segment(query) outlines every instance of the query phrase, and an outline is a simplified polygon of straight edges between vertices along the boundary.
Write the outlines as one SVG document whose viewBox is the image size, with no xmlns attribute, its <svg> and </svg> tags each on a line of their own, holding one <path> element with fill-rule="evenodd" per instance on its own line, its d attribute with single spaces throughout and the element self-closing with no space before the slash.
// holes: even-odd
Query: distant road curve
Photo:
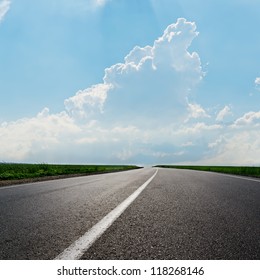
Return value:
<svg viewBox="0 0 260 280">
<path fill-rule="evenodd" d="M 12 187 L 0 187 L 0 259 L 54 259 L 88 232 L 102 219 L 144 184 L 147 180 L 151 179 L 142 191 L 102 235 L 80 258 L 85 259 L 260 259 L 260 180 L 191 170 L 163 169 L 159 168 L 156 176 L 154 167 L 115 173 L 65 179 L 28 184 Z"/>
</svg>

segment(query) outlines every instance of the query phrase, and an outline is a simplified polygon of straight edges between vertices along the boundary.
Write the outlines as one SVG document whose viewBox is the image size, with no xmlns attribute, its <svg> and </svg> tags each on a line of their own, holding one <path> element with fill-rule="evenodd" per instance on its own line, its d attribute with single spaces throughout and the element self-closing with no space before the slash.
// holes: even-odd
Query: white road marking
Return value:
<svg viewBox="0 0 260 280">
<path fill-rule="evenodd" d="M 0 187 L 0 190 L 6 189 L 10 189 L 20 187 L 26 186 L 29 184 L 25 183 L 26 184 L 22 183 L 24 184 L 19 184 L 15 185 L 7 186 Z M 39 182 L 34 182 L 30 184 L 38 183 Z"/>
<path fill-rule="evenodd" d="M 211 172 L 212 174 L 216 174 L 225 176 L 234 178 L 238 179 L 242 179 L 246 180 L 253 181 L 260 183 L 260 179 L 256 179 L 245 177 L 246 176 L 234 175 L 228 174 L 215 172 Z"/>
<path fill-rule="evenodd" d="M 98 238 L 110 227 L 113 223 L 126 209 L 141 193 L 146 187 L 153 179 L 156 175 L 158 171 L 158 168 L 152 177 L 151 177 L 132 194 L 114 209 L 88 231 L 81 237 L 72 244 L 54 259 L 56 260 L 76 260 L 80 259 L 83 255 Z"/>
<path fill-rule="evenodd" d="M 260 179 L 256 179 L 244 176 L 240 175 L 235 175 L 229 174 L 218 172 L 211 171 L 207 171 L 192 169 L 181 169 L 184 170 L 189 170 L 197 172 L 197 171 L 202 172 L 211 173 L 211 174 L 224 176 L 231 177 L 238 179 L 242 179 L 256 182 L 260 183 Z M 180 170 L 177 168 L 175 168 L 175 170 Z"/>
</svg>

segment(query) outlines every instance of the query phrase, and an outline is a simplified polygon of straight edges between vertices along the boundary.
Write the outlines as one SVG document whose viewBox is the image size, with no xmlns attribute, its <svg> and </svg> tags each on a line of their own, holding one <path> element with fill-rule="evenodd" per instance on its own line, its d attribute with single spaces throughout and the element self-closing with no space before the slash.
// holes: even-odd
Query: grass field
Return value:
<svg viewBox="0 0 260 280">
<path fill-rule="evenodd" d="M 260 167 L 256 167 L 238 166 L 195 166 L 175 165 L 158 165 L 157 167 L 171 168 L 186 169 L 197 170 L 204 171 L 208 171 L 224 173 L 230 174 L 247 176 L 260 177 Z"/>
<path fill-rule="evenodd" d="M 25 179 L 41 177 L 48 176 L 67 175 L 78 174 L 82 175 L 86 174 L 86 175 L 98 173 L 103 173 L 128 170 L 139 168 L 139 167 L 131 165 L 66 165 L 44 164 L 46 163 L 40 164 L 28 164 L 6 163 L 0 163 L 0 180 L 10 180 Z"/>
</svg>

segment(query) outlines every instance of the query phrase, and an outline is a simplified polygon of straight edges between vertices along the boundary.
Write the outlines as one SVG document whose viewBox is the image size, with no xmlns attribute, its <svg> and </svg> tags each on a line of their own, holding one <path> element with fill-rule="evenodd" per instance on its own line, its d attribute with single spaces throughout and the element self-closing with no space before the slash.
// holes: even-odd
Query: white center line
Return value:
<svg viewBox="0 0 260 280">
<path fill-rule="evenodd" d="M 158 168 L 152 177 L 151 177 L 132 194 L 114 209 L 88 231 L 81 237 L 72 244 L 54 259 L 57 260 L 79 260 L 83 255 L 98 238 L 110 227 L 113 223 L 126 209 L 141 193 L 146 187 L 153 179 L 156 175 L 158 171 Z"/>
</svg>

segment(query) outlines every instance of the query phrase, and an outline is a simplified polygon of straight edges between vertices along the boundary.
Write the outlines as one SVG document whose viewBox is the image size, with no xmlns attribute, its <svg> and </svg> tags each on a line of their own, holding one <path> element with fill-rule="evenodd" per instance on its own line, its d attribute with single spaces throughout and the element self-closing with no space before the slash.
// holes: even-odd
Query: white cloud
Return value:
<svg viewBox="0 0 260 280">
<path fill-rule="evenodd" d="M 222 110 L 221 109 L 217 115 L 216 120 L 217 121 L 223 121 L 223 119 L 229 115 L 233 114 L 231 112 L 231 110 L 229 106 L 225 106 Z"/>
<path fill-rule="evenodd" d="M 260 126 L 260 111 L 256 112 L 249 112 L 245 114 L 241 117 L 237 119 L 234 123 L 233 127 L 243 126 L 248 125 Z"/>
<path fill-rule="evenodd" d="M 188 125 L 184 127 L 183 127 L 176 131 L 176 134 L 178 135 L 182 135 L 199 134 L 203 133 L 206 131 L 211 131 L 218 130 L 222 128 L 222 126 L 217 124 L 209 125 L 203 122 L 199 122 L 197 123 L 192 125 Z"/>
<path fill-rule="evenodd" d="M 210 117 L 206 112 L 200 105 L 195 103 L 193 104 L 190 103 L 188 104 L 189 118 L 196 118 L 194 119 L 201 118 Z"/>
<path fill-rule="evenodd" d="M 125 65 L 130 64 L 138 70 L 142 65 L 145 60 L 151 58 L 152 60 L 153 53 L 152 55 L 152 50 L 153 48 L 151 46 L 147 46 L 143 48 L 136 46 L 130 52 L 125 58 Z"/>
<path fill-rule="evenodd" d="M 2 0 L 0 3 L 0 21 L 3 20 L 4 17 L 10 8 L 11 2 L 12 1 L 6 0 Z"/>
<path fill-rule="evenodd" d="M 65 100 L 65 108 L 71 115 L 101 120 L 100 111 L 103 113 L 102 119 L 108 122 L 124 123 L 129 122 L 133 124 L 155 120 L 162 120 L 170 122 L 174 119 L 184 119 L 190 111 L 191 106 L 195 107 L 192 112 L 193 116 L 206 116 L 205 112 L 199 104 L 192 105 L 188 105 L 187 98 L 189 94 L 204 76 L 199 56 L 196 52 L 190 53 L 188 49 L 192 41 L 198 34 L 195 23 L 189 22 L 184 19 L 179 19 L 176 23 L 167 27 L 162 36 L 155 40 L 153 45 L 144 47 L 135 46 L 126 56 L 123 63 L 118 63 L 106 69 L 102 84 L 99 84 L 78 92 L 76 95 Z"/>
<path fill-rule="evenodd" d="M 216 139 L 215 143 L 212 143 L 208 146 L 214 150 L 211 156 L 200 161 L 201 164 L 232 165 L 260 165 L 260 130 L 238 130 L 236 131 L 231 131 L 227 132 L 225 136 L 221 136 Z"/>
<path fill-rule="evenodd" d="M 165 30 L 163 36 L 156 40 L 152 51 L 154 55 L 154 62 L 155 66 L 163 65 L 174 68 L 177 72 L 189 72 L 197 78 L 202 78 L 202 73 L 200 58 L 196 52 L 190 53 L 189 54 L 188 49 L 192 42 L 194 38 L 198 36 L 198 32 L 196 32 L 196 26 L 194 22 L 188 22 L 183 18 L 177 19 L 177 23 L 169 25 Z"/>
<path fill-rule="evenodd" d="M 68 115 L 64 112 L 57 114 L 49 114 L 49 109 L 45 107 L 36 117 L 20 119 L 14 122 L 6 123 L 0 127 L 0 137 L 1 141 L 0 150 L 0 159 L 2 160 L 21 161 L 25 159 L 29 160 L 29 158 L 35 154 L 47 152 L 58 145 L 67 141 L 66 139 L 71 139 L 75 133 L 80 131 L 80 129 Z"/>
<path fill-rule="evenodd" d="M 123 62 L 113 65 L 105 70 L 103 82 L 80 91 L 64 101 L 65 111 L 55 114 L 51 114 L 49 109 L 45 108 L 34 117 L 21 119 L 14 122 L 0 124 L 0 160 L 13 161 L 96 163 L 141 163 L 146 164 L 196 162 L 244 164 L 243 163 L 260 163 L 259 148 L 259 130 L 260 112 L 248 112 L 238 119 L 230 126 L 214 121 L 200 104 L 188 101 L 191 94 L 204 76 L 199 56 L 196 52 L 190 53 L 188 49 L 194 39 L 198 36 L 195 23 L 189 22 L 184 19 L 180 19 L 175 23 L 167 27 L 162 36 L 155 40 L 153 44 L 144 47 L 136 46 L 125 57 Z M 221 121 L 231 113 L 230 106 L 225 106 L 218 114 L 216 120 Z M 258 150 L 254 153 L 251 147 Z"/>
<path fill-rule="evenodd" d="M 191 53 L 187 50 L 193 39 L 198 35 L 195 23 L 189 22 L 184 19 L 178 19 L 177 23 L 171 25 L 166 28 L 163 35 L 156 40 L 152 46 L 141 47 L 137 46 L 125 57 L 124 63 L 120 63 L 113 65 L 105 70 L 104 83 L 113 85 L 113 90 L 108 94 L 104 112 L 105 111 L 112 117 L 110 113 L 115 112 L 120 115 L 125 119 L 127 117 L 133 121 L 138 115 L 138 123 L 142 119 L 153 119 L 164 118 L 164 120 L 172 120 L 187 115 L 187 96 L 201 80 L 204 75 L 201 66 L 199 55 L 195 52 Z"/>
<path fill-rule="evenodd" d="M 215 141 L 210 143 L 208 145 L 209 148 L 214 148 L 218 146 L 226 140 L 224 136 L 222 135 L 218 138 L 213 140 Z"/>
<path fill-rule="evenodd" d="M 137 163 L 149 164 L 164 163 L 177 163 L 190 162 L 203 164 L 259 164 L 260 138 L 260 131 L 256 127 L 254 121 L 250 122 L 251 130 L 244 126 L 235 127 L 229 126 L 225 127 L 217 124 L 208 124 L 200 122 L 193 124 L 187 123 L 183 124 L 177 123 L 167 126 L 156 127 L 156 129 L 145 128 L 143 124 L 136 126 L 131 125 L 117 126 L 113 124 L 106 126 L 99 122 L 93 121 L 84 124 L 77 122 L 65 112 L 57 114 L 50 114 L 49 109 L 45 107 L 36 117 L 23 119 L 9 123 L 3 123 L 0 127 L 1 146 L 0 151 L 1 160 L 18 161 L 54 162 L 99 163 Z"/>
<path fill-rule="evenodd" d="M 233 124 L 222 128 L 222 130 L 216 138 L 208 144 L 208 148 L 213 150 L 208 155 L 201 163 L 208 164 L 215 164 L 219 165 L 223 164 L 232 165 L 259 165 L 260 163 L 260 119 L 260 112 L 249 112 L 238 118 Z"/>
<path fill-rule="evenodd" d="M 112 87 L 111 85 L 105 84 L 97 84 L 87 89 L 78 91 L 75 96 L 69 98 L 64 101 L 64 104 L 66 109 L 69 113 L 75 117 L 85 117 L 96 112 L 101 113 L 99 112 L 103 112 L 103 109 L 104 103 L 107 97 L 107 93 Z"/>
<path fill-rule="evenodd" d="M 258 77 L 255 79 L 255 83 L 256 85 L 260 85 L 260 77 Z"/>
<path fill-rule="evenodd" d="M 188 141 L 188 142 L 181 144 L 181 147 L 187 147 L 194 146 L 194 145 L 192 141 Z"/>
<path fill-rule="evenodd" d="M 260 90 L 260 77 L 257 77 L 255 80 L 255 86 L 257 90 Z"/>
</svg>

